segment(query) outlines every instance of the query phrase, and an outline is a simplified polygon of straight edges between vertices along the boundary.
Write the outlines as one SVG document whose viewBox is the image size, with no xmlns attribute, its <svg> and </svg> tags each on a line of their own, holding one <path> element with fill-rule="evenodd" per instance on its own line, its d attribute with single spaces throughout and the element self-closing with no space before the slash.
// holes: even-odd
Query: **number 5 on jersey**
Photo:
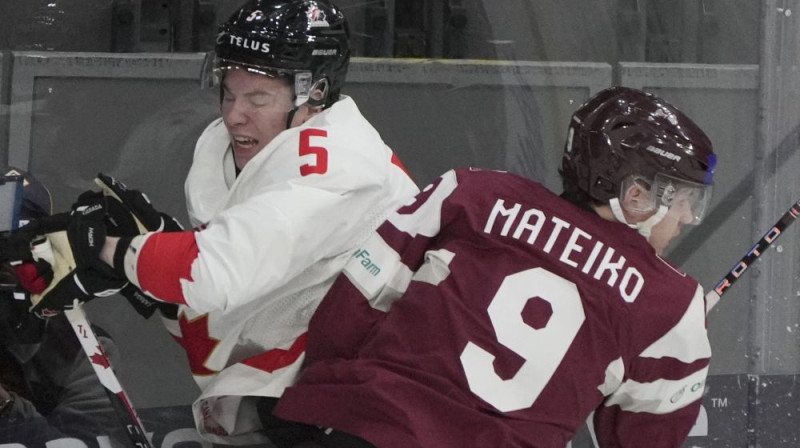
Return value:
<svg viewBox="0 0 800 448">
<path fill-rule="evenodd" d="M 327 131 L 320 129 L 309 128 L 301 131 L 299 138 L 299 154 L 306 163 L 300 166 L 300 172 L 301 176 L 307 176 L 311 174 L 326 174 L 328 167 L 328 152 L 326 148 L 322 146 L 317 146 L 322 139 L 327 137 Z M 312 145 L 312 137 L 316 139 Z"/>
</svg>

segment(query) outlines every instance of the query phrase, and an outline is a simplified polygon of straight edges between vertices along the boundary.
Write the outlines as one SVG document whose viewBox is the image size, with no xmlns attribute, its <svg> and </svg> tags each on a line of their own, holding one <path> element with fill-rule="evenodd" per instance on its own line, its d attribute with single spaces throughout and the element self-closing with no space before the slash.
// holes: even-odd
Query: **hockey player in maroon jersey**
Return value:
<svg viewBox="0 0 800 448">
<path fill-rule="evenodd" d="M 685 224 L 699 223 L 708 204 L 716 159 L 709 139 L 693 121 L 664 100 L 634 89 L 613 88 L 601 92 L 578 109 L 570 124 L 561 171 L 564 189 L 560 197 L 534 182 L 505 172 L 463 169 L 447 172 L 418 196 L 416 202 L 397 210 L 355 254 L 312 318 L 305 370 L 298 384 L 287 389 L 274 412 L 278 417 L 309 424 L 309 437 L 322 446 L 372 446 L 383 448 L 504 447 L 564 448 L 590 416 L 600 447 L 680 447 L 698 416 L 711 353 L 707 337 L 704 295 L 697 281 L 660 257 Z M 351 437 L 354 444 L 334 442 Z"/>
</svg>

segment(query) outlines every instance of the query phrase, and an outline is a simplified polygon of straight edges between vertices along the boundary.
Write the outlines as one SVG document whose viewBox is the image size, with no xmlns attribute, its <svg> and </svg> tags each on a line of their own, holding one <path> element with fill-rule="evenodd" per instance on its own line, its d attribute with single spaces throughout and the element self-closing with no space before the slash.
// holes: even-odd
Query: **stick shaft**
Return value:
<svg viewBox="0 0 800 448">
<path fill-rule="evenodd" d="M 710 310 L 718 302 L 720 298 L 741 276 L 775 241 L 800 215 L 800 200 L 797 200 L 781 217 L 755 244 L 730 270 L 716 285 L 706 296 L 708 304 L 706 309 Z"/>
<path fill-rule="evenodd" d="M 114 372 L 107 356 L 104 352 L 80 304 L 76 303 L 73 309 L 64 312 L 81 344 L 83 350 L 105 390 L 120 422 L 124 427 L 131 441 L 136 448 L 152 448 L 142 424 L 127 395 L 124 391 Z"/>
</svg>

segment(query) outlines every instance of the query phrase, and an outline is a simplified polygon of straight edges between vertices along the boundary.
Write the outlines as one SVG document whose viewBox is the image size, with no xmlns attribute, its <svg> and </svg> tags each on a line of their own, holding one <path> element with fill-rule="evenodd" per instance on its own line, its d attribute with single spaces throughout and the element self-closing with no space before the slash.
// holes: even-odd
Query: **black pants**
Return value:
<svg viewBox="0 0 800 448">
<path fill-rule="evenodd" d="M 279 399 L 270 397 L 262 397 L 257 404 L 258 413 L 266 435 L 278 448 L 378 448 L 364 440 L 349 434 L 338 431 L 286 420 L 274 416 L 272 412 Z"/>
</svg>

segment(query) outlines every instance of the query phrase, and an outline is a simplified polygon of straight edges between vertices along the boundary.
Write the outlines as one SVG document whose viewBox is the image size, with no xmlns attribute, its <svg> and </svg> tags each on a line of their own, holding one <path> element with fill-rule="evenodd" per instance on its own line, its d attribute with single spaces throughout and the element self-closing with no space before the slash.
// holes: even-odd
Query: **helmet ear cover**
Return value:
<svg viewBox="0 0 800 448">
<path fill-rule="evenodd" d="M 314 83 L 309 90 L 308 98 L 307 103 L 313 107 L 322 106 L 326 105 L 327 98 L 330 93 L 330 84 L 326 78 L 321 78 Z"/>
</svg>

